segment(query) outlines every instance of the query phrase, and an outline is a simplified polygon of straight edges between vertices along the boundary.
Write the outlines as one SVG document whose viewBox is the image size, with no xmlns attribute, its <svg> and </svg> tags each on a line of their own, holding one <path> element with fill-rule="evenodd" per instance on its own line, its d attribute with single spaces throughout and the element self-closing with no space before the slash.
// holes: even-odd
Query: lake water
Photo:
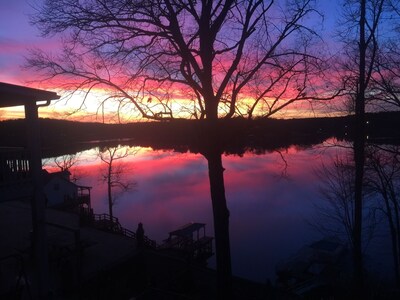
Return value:
<svg viewBox="0 0 400 300">
<path fill-rule="evenodd" d="M 230 215 L 230 236 L 233 274 L 238 276 L 261 282 L 275 279 L 275 268 L 277 263 L 287 259 L 303 246 L 323 237 L 310 223 L 318 213 L 314 206 L 325 203 L 319 191 L 321 183 L 316 171 L 322 164 L 329 165 L 333 157 L 348 150 L 341 147 L 332 146 L 335 141 L 331 140 L 319 145 L 305 149 L 295 146 L 279 151 L 262 154 L 246 153 L 242 156 L 232 155 L 223 155 L 223 160 L 226 196 Z M 129 149 L 136 153 L 123 159 L 124 181 L 133 181 L 137 184 L 134 189 L 119 196 L 114 207 L 114 216 L 118 217 L 121 224 L 128 229 L 135 230 L 139 221 L 143 223 L 146 235 L 160 243 L 168 237 L 168 233 L 189 222 L 197 222 L 206 223 L 206 235 L 214 236 L 213 221 L 208 175 L 207 160 L 200 154 L 175 152 L 168 150 L 163 151 L 137 147 Z M 92 203 L 95 213 L 108 213 L 106 184 L 101 181 L 101 175 L 104 170 L 104 165 L 96 155 L 96 148 L 79 154 L 79 163 L 71 169 L 74 176 L 78 178 L 78 184 L 92 187 Z M 379 247 L 381 254 L 388 256 L 390 247 Z M 209 261 L 210 267 L 215 267 L 215 255 Z"/>
</svg>

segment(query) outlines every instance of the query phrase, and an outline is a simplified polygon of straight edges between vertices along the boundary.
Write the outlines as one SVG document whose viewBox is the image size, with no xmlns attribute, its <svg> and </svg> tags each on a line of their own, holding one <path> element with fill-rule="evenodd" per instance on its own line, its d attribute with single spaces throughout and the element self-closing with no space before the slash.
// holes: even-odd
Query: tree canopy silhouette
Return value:
<svg viewBox="0 0 400 300">
<path fill-rule="evenodd" d="M 313 7 L 313 0 L 266 1 L 262 0 L 187 1 L 175 0 L 82 0 L 49 0 L 37 9 L 37 14 L 32 17 L 32 21 L 41 31 L 44 36 L 63 35 L 63 49 L 57 55 L 34 49 L 27 61 L 27 66 L 39 71 L 46 80 L 60 78 L 59 84 L 62 88 L 75 91 L 82 90 L 87 92 L 100 87 L 108 91 L 106 100 L 115 100 L 117 109 L 130 109 L 131 114 L 150 119 L 165 119 L 177 117 L 204 119 L 229 118 L 233 116 L 271 116 L 295 101 L 325 100 L 333 98 L 338 92 L 320 92 L 320 83 L 326 88 L 327 81 L 322 83 L 322 61 L 314 54 L 319 52 L 315 22 L 319 14 Z"/>
</svg>

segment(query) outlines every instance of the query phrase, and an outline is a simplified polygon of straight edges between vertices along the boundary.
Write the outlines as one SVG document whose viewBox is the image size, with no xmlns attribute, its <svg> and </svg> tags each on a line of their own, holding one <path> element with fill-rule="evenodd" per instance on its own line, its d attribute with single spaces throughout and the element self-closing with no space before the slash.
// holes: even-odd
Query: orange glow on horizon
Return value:
<svg viewBox="0 0 400 300">
<path fill-rule="evenodd" d="M 57 92 L 62 98 L 52 102 L 50 106 L 40 108 L 39 113 L 40 117 L 44 118 L 65 119 L 75 121 L 112 123 L 123 123 L 139 121 L 145 121 L 139 112 L 129 99 L 108 99 L 104 101 L 109 96 L 112 91 L 102 88 L 93 88 L 87 95 L 83 92 L 79 92 L 71 96 L 71 92 L 59 89 L 53 85 L 40 83 L 40 85 L 35 85 L 29 84 L 26 86 Z M 173 90 L 167 96 L 171 99 L 166 99 L 147 96 L 143 100 L 143 108 L 147 105 L 153 109 L 153 113 L 148 110 L 149 114 L 165 111 L 163 105 L 167 105 L 171 109 L 175 118 L 193 118 L 193 112 L 198 109 L 198 104 L 196 100 L 188 99 L 184 90 Z M 301 118 L 310 117 L 333 116 L 341 114 L 332 110 L 331 106 L 324 104 L 317 104 L 312 107 L 310 103 L 306 101 L 296 102 L 276 113 L 271 117 L 284 119 L 291 118 Z M 8 108 L 0 109 L 0 120 L 24 118 L 24 111 L 23 107 L 14 107 Z M 239 114 L 246 116 L 247 111 L 254 102 L 254 98 L 242 94 L 240 99 L 237 104 L 237 110 Z M 222 102 L 220 105 L 220 115 L 222 116 L 228 111 Z M 263 108 L 260 103 L 254 112 L 254 116 L 260 115 Z M 163 92 L 159 92 L 161 98 Z"/>
</svg>

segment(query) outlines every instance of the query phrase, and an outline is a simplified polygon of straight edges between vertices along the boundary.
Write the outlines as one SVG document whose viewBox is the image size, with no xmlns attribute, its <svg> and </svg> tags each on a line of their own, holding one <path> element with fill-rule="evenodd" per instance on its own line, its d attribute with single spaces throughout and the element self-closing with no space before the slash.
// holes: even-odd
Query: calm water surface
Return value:
<svg viewBox="0 0 400 300">
<path fill-rule="evenodd" d="M 223 163 L 225 170 L 225 187 L 228 207 L 230 211 L 230 234 L 233 274 L 263 283 L 268 279 L 274 280 L 276 264 L 286 259 L 304 245 L 322 237 L 309 223 L 317 213 L 314 204 L 323 201 L 319 192 L 320 181 L 315 171 L 322 163 L 329 164 L 333 156 L 345 150 L 337 147 L 325 147 L 333 142 L 329 140 L 326 144 L 306 149 L 294 147 L 285 150 L 258 155 L 246 152 L 243 156 L 227 155 L 223 156 Z M 114 207 L 114 216 L 118 217 L 122 225 L 128 229 L 135 230 L 139 221 L 144 224 L 145 234 L 160 243 L 167 237 L 169 232 L 189 222 L 197 222 L 206 223 L 206 234 L 213 236 L 213 220 L 208 177 L 207 161 L 201 154 L 187 153 L 179 153 L 171 151 L 154 151 L 149 148 L 134 148 L 136 154 L 125 158 L 122 163 L 125 172 L 124 179 L 137 182 L 134 189 L 119 196 Z M 92 203 L 95 213 L 108 213 L 106 186 L 99 178 L 105 167 L 96 156 L 96 149 L 79 154 L 79 164 L 71 170 L 78 179 L 78 184 L 92 186 Z M 211 267 L 215 267 L 215 255 L 208 261 Z"/>
</svg>

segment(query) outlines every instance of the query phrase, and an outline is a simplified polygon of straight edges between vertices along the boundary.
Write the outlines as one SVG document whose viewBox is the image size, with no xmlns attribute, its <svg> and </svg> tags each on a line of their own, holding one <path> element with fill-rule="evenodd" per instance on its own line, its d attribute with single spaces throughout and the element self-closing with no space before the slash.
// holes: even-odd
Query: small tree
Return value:
<svg viewBox="0 0 400 300">
<path fill-rule="evenodd" d="M 52 167 L 57 167 L 61 172 L 66 171 L 72 171 L 71 169 L 75 166 L 79 164 L 80 160 L 79 158 L 80 154 L 66 154 L 64 155 L 52 158 L 45 159 L 43 162 L 44 165 Z M 75 183 L 76 182 L 80 176 L 77 175 L 76 168 L 73 173 L 72 179 Z"/>
<path fill-rule="evenodd" d="M 119 146 L 115 147 L 110 147 L 106 146 L 108 147 L 99 148 L 98 155 L 101 161 L 105 164 L 106 168 L 102 171 L 101 176 L 101 181 L 107 184 L 107 198 L 108 200 L 109 214 L 112 220 L 113 216 L 113 208 L 118 198 L 118 196 L 132 189 L 136 186 L 136 182 L 132 180 L 127 180 L 123 177 L 127 174 L 127 169 L 121 161 L 122 160 L 133 154 L 133 152 L 127 147 L 123 147 Z"/>
<path fill-rule="evenodd" d="M 54 164 L 62 171 L 68 170 L 72 167 L 79 163 L 79 155 L 75 154 L 67 154 L 59 157 L 55 157 L 53 160 Z"/>
</svg>

